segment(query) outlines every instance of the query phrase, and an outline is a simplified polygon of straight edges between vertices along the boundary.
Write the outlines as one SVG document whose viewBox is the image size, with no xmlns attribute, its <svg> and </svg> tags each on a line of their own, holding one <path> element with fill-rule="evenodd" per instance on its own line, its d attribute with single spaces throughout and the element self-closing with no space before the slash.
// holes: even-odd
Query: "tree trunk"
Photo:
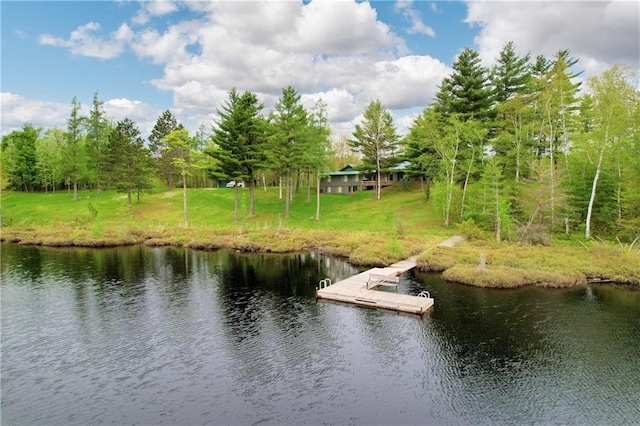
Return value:
<svg viewBox="0 0 640 426">
<path fill-rule="evenodd" d="M 591 221 L 593 206 L 596 194 L 597 185 L 601 171 L 601 167 L 604 155 L 605 148 L 603 146 L 600 151 L 599 156 L 598 163 L 596 168 L 596 172 L 594 177 L 592 185 L 592 189 L 587 212 L 585 227 L 585 238 L 590 240 L 591 236 Z"/>
<path fill-rule="evenodd" d="M 238 218 L 238 214 L 239 196 L 239 188 L 237 182 L 236 183 L 234 187 L 234 208 L 233 221 L 237 223 Z"/>
<path fill-rule="evenodd" d="M 184 173 L 182 177 L 183 185 L 183 206 L 184 222 L 184 226 L 188 228 L 188 221 L 187 200 L 187 191 L 186 180 L 186 176 Z"/>
<path fill-rule="evenodd" d="M 255 213 L 255 202 L 254 197 L 255 183 L 255 179 L 251 178 L 249 190 L 250 200 L 250 208 L 249 215 L 251 218 L 254 217 Z"/>
<path fill-rule="evenodd" d="M 311 184 L 310 186 L 311 178 L 311 171 L 307 172 L 307 198 L 306 203 L 310 202 L 310 190 Z"/>
<path fill-rule="evenodd" d="M 495 177 L 494 185 L 495 207 L 495 218 L 494 216 L 495 224 L 495 232 L 496 242 L 501 243 L 501 225 L 500 204 L 499 181 Z"/>
<path fill-rule="evenodd" d="M 618 182 L 616 194 L 617 203 L 618 215 L 618 220 L 622 220 L 622 203 L 621 205 L 622 198 L 621 196 L 622 188 L 621 184 L 622 180 L 622 173 L 619 156 L 618 156 L 617 160 Z"/>
<path fill-rule="evenodd" d="M 318 174 L 316 181 L 316 186 L 317 184 L 316 191 L 316 200 L 317 198 L 316 207 L 316 215 L 315 219 L 320 221 L 320 174 Z"/>
<path fill-rule="evenodd" d="M 290 181 L 290 177 L 289 173 L 287 173 L 285 179 L 285 219 L 289 218 L 290 196 L 291 188 Z"/>
<path fill-rule="evenodd" d="M 282 189 L 282 185 L 283 181 L 282 176 L 279 176 L 279 199 L 282 200 L 283 198 Z"/>
<path fill-rule="evenodd" d="M 132 203 L 131 190 L 127 190 L 127 203 L 129 211 L 129 212 L 131 211 Z"/>
<path fill-rule="evenodd" d="M 470 161 L 468 169 L 466 174 L 464 183 L 463 187 L 463 191 L 461 199 L 461 203 L 459 217 L 459 221 L 462 222 L 463 218 L 464 206 L 466 195 L 466 190 L 467 188 L 472 166 L 474 161 L 475 153 L 476 152 L 472 152 L 472 157 Z"/>
<path fill-rule="evenodd" d="M 550 133 L 549 136 L 549 142 L 550 174 L 550 196 L 551 218 L 551 228 L 553 229 L 555 222 L 555 164 L 554 151 L 555 147 L 553 143 L 555 137 L 554 132 L 551 116 L 550 106 L 548 106 L 548 117 Z"/>
<path fill-rule="evenodd" d="M 78 188 L 77 181 L 78 180 L 74 179 L 73 186 L 73 201 L 77 201 L 78 199 Z"/>
</svg>

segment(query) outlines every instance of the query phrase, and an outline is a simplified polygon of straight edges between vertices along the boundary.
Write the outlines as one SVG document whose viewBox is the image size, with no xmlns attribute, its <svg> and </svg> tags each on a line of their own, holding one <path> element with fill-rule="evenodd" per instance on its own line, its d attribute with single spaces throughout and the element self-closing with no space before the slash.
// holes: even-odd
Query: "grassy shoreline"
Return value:
<svg viewBox="0 0 640 426">
<path fill-rule="evenodd" d="M 343 257 L 353 264 L 367 266 L 383 266 L 411 256 L 418 256 L 418 270 L 441 272 L 445 280 L 482 287 L 512 288 L 530 285 L 550 287 L 567 287 L 608 281 L 640 287 L 640 255 L 619 245 L 598 242 L 580 243 L 555 240 L 550 246 L 535 246 L 485 241 L 464 241 L 452 247 L 440 247 L 439 243 L 456 233 L 456 229 L 444 229 L 439 226 L 438 214 L 425 201 L 419 189 L 407 188 L 384 192 L 382 200 L 373 200 L 370 193 L 362 193 L 352 196 L 327 195 L 322 197 L 322 221 L 312 220 L 316 203 L 306 201 L 301 194 L 292 204 L 291 219 L 285 221 L 281 219 L 282 204 L 272 187 L 268 192 L 257 191 L 258 216 L 235 223 L 231 219 L 233 198 L 230 190 L 190 190 L 190 227 L 181 226 L 181 198 L 178 191 L 163 191 L 147 196 L 129 212 L 122 208 L 122 194 L 110 192 L 97 195 L 88 192 L 77 202 L 69 201 L 68 194 L 42 194 L 2 193 L 2 225 L 0 240 L 13 243 L 52 246 L 107 247 L 137 244 L 153 246 L 176 246 L 202 250 L 230 249 L 248 252 L 268 252 L 279 253 L 315 251 Z M 241 217 L 247 207 L 247 191 L 241 198 Z M 485 258 L 485 268 L 479 268 L 480 258 Z"/>
</svg>

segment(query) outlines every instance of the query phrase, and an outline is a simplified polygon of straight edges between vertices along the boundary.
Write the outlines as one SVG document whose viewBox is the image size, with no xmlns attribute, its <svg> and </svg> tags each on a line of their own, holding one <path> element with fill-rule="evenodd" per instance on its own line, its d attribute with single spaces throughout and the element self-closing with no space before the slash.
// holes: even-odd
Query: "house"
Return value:
<svg viewBox="0 0 640 426">
<path fill-rule="evenodd" d="M 358 191 L 371 189 L 375 189 L 377 185 L 376 173 L 368 171 L 357 171 L 354 165 L 350 164 L 339 170 L 323 174 L 320 183 L 320 193 L 330 193 L 347 194 Z M 405 171 L 410 162 L 405 161 L 395 166 L 381 172 L 380 177 L 381 187 L 385 187 L 400 183 L 406 183 L 414 180 L 405 178 Z"/>
<path fill-rule="evenodd" d="M 346 194 L 354 192 L 359 189 L 361 178 L 361 172 L 355 169 L 353 165 L 350 164 L 337 171 L 326 173 L 321 176 L 320 185 L 320 192 L 329 194 L 332 193 L 341 193 Z"/>
</svg>

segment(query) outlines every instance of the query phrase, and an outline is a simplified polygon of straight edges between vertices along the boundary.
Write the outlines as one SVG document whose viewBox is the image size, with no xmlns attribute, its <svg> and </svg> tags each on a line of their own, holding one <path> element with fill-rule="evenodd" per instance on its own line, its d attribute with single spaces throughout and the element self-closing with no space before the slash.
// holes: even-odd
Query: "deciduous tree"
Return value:
<svg viewBox="0 0 640 426">
<path fill-rule="evenodd" d="M 37 171 L 36 166 L 37 162 L 36 149 L 36 144 L 39 136 L 40 130 L 27 123 L 23 125 L 22 130 L 15 130 L 2 138 L 2 168 L 10 186 L 14 188 L 27 192 L 33 191 L 34 186 L 37 182 Z"/>
<path fill-rule="evenodd" d="M 162 142 L 166 145 L 168 150 L 172 151 L 170 156 L 172 159 L 172 164 L 179 172 L 182 178 L 183 198 L 183 210 L 184 226 L 188 227 L 187 190 L 187 176 L 190 172 L 191 164 L 191 144 L 192 142 L 186 129 L 182 128 L 173 131 L 168 135 L 163 138 Z"/>
</svg>

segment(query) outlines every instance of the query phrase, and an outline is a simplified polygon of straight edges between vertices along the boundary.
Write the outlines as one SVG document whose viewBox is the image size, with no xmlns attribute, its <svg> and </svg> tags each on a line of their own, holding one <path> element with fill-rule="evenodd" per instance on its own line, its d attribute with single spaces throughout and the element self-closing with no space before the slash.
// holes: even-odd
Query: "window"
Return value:
<svg viewBox="0 0 640 426">
<path fill-rule="evenodd" d="M 327 178 L 327 182 L 330 183 L 331 183 L 331 176 L 330 174 Z"/>
<path fill-rule="evenodd" d="M 327 190 L 326 191 L 328 194 L 331 193 L 331 187 L 327 187 Z"/>
<path fill-rule="evenodd" d="M 343 178 L 343 182 L 348 182 L 349 178 L 349 177 L 348 175 L 344 175 Z"/>
<path fill-rule="evenodd" d="M 338 188 L 337 186 L 338 193 L 342 193 L 343 187 L 339 186 Z"/>
</svg>

